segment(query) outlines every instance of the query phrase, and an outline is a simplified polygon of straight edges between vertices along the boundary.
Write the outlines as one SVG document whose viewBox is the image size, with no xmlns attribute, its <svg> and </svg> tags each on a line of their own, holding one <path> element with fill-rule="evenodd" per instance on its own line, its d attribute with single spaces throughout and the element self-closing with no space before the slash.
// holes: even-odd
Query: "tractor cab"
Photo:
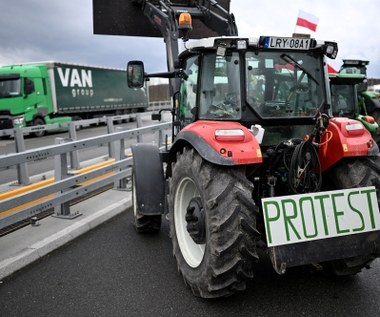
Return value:
<svg viewBox="0 0 380 317">
<path fill-rule="evenodd" d="M 260 125 L 265 128 L 265 133 L 263 143 L 269 145 L 277 143 L 285 137 L 289 138 L 310 133 L 315 122 L 315 118 L 319 113 L 328 111 L 331 102 L 330 95 L 326 93 L 324 58 L 328 45 L 332 54 L 336 54 L 337 48 L 336 43 L 318 44 L 314 39 L 288 38 L 279 38 L 263 36 L 259 38 L 250 38 L 228 37 L 210 38 L 193 41 L 186 44 L 187 49 L 179 57 L 180 66 L 185 75 L 180 78 L 180 90 L 177 113 L 182 128 L 195 120 L 230 121 L 237 121 L 248 128 L 254 125 Z"/>
</svg>

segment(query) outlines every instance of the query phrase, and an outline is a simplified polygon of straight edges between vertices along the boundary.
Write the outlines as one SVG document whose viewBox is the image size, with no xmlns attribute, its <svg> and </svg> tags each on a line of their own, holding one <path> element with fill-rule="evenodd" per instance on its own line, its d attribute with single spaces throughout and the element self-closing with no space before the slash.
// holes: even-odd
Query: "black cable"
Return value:
<svg viewBox="0 0 380 317">
<path fill-rule="evenodd" d="M 318 155 L 317 150 L 317 146 L 314 145 L 311 140 L 303 141 L 295 147 L 291 160 L 289 168 L 289 186 L 293 192 L 299 194 L 299 193 L 316 192 L 320 190 L 322 183 L 322 177 L 320 173 L 316 173 L 321 170 L 321 166 Z"/>
</svg>

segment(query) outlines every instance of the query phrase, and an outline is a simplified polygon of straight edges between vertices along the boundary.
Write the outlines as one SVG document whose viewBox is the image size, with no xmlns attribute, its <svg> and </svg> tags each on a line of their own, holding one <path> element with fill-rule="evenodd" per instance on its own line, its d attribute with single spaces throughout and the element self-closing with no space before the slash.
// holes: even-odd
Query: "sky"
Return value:
<svg viewBox="0 0 380 317">
<path fill-rule="evenodd" d="M 125 68 L 127 60 L 144 60 L 148 72 L 166 71 L 165 45 L 162 39 L 118 36 L 93 35 L 92 0 L 0 0 L 0 65 L 41 61 L 55 61 L 107 67 Z M 379 41 L 380 31 L 380 0 L 264 0 L 231 0 L 231 12 L 234 13 L 240 36 L 255 37 L 262 35 L 289 36 L 295 31 L 295 25 L 300 9 L 319 18 L 316 32 L 311 32 L 316 39 L 337 41 L 339 48 L 337 60 L 329 60 L 329 64 L 338 69 L 342 63 L 342 59 L 352 58 L 369 60 L 368 78 L 380 78 L 380 45 Z"/>
</svg>

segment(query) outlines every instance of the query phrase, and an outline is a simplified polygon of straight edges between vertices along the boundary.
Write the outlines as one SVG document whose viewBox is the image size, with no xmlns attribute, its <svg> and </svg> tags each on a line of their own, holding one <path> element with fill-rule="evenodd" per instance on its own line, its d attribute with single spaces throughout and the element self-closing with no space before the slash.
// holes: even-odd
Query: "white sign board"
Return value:
<svg viewBox="0 0 380 317">
<path fill-rule="evenodd" d="M 262 205 L 266 230 L 267 242 L 269 247 L 348 235 L 380 230 L 380 216 L 375 187 L 364 187 L 362 188 L 356 188 L 305 194 L 266 198 L 262 198 Z"/>
</svg>

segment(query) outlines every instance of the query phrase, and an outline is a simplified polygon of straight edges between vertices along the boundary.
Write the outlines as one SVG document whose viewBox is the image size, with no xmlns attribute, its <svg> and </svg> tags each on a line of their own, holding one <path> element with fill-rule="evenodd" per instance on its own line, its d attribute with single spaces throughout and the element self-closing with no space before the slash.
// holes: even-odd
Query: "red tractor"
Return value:
<svg viewBox="0 0 380 317">
<path fill-rule="evenodd" d="M 167 45 L 169 72 L 146 75 L 143 63 L 139 61 L 130 62 L 127 67 L 128 85 L 140 88 L 148 77 L 170 78 L 170 87 L 173 98 L 173 108 L 169 109 L 173 117 L 172 144 L 163 149 L 151 144 L 136 144 L 133 148 L 133 198 L 135 227 L 138 232 L 158 232 L 163 218 L 168 218 L 174 254 L 179 271 L 194 295 L 207 298 L 228 296 L 239 290 L 245 289 L 246 281 L 253 277 L 253 264 L 259 260 L 258 249 L 262 249 L 269 254 L 275 271 L 283 275 L 288 267 L 312 265 L 338 275 L 348 275 L 358 273 L 380 255 L 380 236 L 378 147 L 369 133 L 359 121 L 347 118 L 333 118 L 326 57 L 335 58 L 338 50 L 336 42 L 318 41 L 311 38 L 262 36 L 255 38 L 238 37 L 233 15 L 229 13 L 229 0 L 220 5 L 215 1 L 145 1 L 133 2 L 162 34 Z M 191 24 L 192 19 L 207 26 L 219 36 L 198 39 L 202 30 Z M 178 56 L 177 40 L 182 37 L 186 48 Z"/>
</svg>

